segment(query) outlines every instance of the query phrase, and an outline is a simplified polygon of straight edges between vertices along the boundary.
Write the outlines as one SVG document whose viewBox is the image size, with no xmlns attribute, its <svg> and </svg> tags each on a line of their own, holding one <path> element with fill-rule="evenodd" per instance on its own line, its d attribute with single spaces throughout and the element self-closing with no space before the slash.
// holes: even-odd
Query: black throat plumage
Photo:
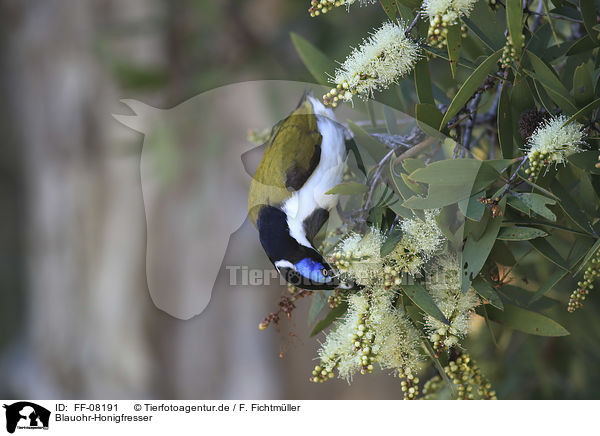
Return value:
<svg viewBox="0 0 600 436">
<path fill-rule="evenodd" d="M 257 224 L 260 241 L 269 259 L 274 263 L 280 260 L 286 260 L 294 264 L 305 258 L 310 258 L 320 262 L 323 258 L 314 248 L 304 246 L 291 236 L 287 221 L 287 215 L 280 209 L 276 207 L 265 205 L 260 210 L 258 215 Z"/>
</svg>

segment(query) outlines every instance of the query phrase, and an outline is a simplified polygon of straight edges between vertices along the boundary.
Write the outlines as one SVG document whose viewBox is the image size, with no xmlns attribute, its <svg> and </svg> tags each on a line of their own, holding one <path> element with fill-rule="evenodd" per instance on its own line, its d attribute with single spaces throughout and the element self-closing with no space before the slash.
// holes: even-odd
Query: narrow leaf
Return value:
<svg viewBox="0 0 600 436">
<path fill-rule="evenodd" d="M 318 322 L 310 333 L 310 337 L 314 336 L 323 330 L 328 327 L 335 321 L 339 318 L 344 315 L 348 308 L 347 302 L 343 302 L 331 310 L 330 310 L 326 317 L 322 320 Z"/>
<path fill-rule="evenodd" d="M 563 278 L 569 273 L 566 271 L 561 269 L 557 269 L 538 289 L 531 297 L 528 303 L 528 307 L 529 306 L 541 298 L 549 291 Z"/>
<path fill-rule="evenodd" d="M 424 57 L 416 63 L 414 70 L 414 77 L 416 90 L 419 103 L 434 105 L 435 103 L 433 95 L 429 67 L 429 63 Z"/>
<path fill-rule="evenodd" d="M 472 283 L 473 288 L 484 300 L 488 302 L 495 307 L 501 310 L 504 310 L 504 306 L 500 297 L 494 289 L 491 284 L 490 284 L 478 275 Z"/>
<path fill-rule="evenodd" d="M 594 41 L 596 41 L 596 45 L 598 45 L 598 31 L 594 29 L 597 23 L 597 15 L 598 15 L 594 0 L 580 0 L 579 5 L 584 26 L 590 37 Z"/>
<path fill-rule="evenodd" d="M 328 58 L 323 52 L 301 36 L 293 32 L 290 34 L 293 43 L 302 61 L 309 71 L 317 81 L 322 84 L 327 84 L 330 83 L 326 72 L 333 72 L 335 68 L 335 63 Z"/>
<path fill-rule="evenodd" d="M 462 289 L 464 293 L 471 286 L 471 281 L 475 279 L 481 270 L 487 259 L 495 243 L 502 221 L 502 215 L 489 219 L 484 233 L 477 239 L 470 237 L 467 238 L 463 249 L 463 258 L 462 256 L 463 268 Z M 506 196 L 499 203 L 500 210 L 504 212 L 506 201 Z"/>
<path fill-rule="evenodd" d="M 599 107 L 600 107 L 600 98 L 599 98 L 586 105 L 586 106 L 581 109 L 573 114 L 565 123 L 565 125 L 569 123 L 580 119 L 586 116 L 595 109 Z"/>
<path fill-rule="evenodd" d="M 373 158 L 375 162 L 379 162 L 387 153 L 389 150 L 386 146 L 372 136 L 366 131 L 361 127 L 351 121 L 347 121 L 349 126 L 354 135 L 355 140 L 362 149 L 367 151 L 369 155 Z"/>
<path fill-rule="evenodd" d="M 576 102 L 579 107 L 582 107 L 592 102 L 594 98 L 594 87 L 591 74 L 585 63 L 581 63 L 575 70 L 573 78 L 573 94 Z"/>
<path fill-rule="evenodd" d="M 430 294 L 419 284 L 414 284 L 412 285 L 402 285 L 402 290 L 411 300 L 415 304 L 424 311 L 424 312 L 443 323 L 449 325 L 449 322 L 434 301 Z"/>
<path fill-rule="evenodd" d="M 396 21 L 397 5 L 397 4 L 396 0 L 380 0 L 383 9 L 388 16 L 392 21 Z"/>
<path fill-rule="evenodd" d="M 510 98 L 510 93 L 511 89 L 508 82 L 505 83 L 498 86 L 502 86 L 499 99 L 497 116 L 498 136 L 502 152 L 502 156 L 505 158 L 510 158 L 514 157 L 513 132 L 512 110 Z"/>
<path fill-rule="evenodd" d="M 564 270 L 569 270 L 569 267 L 566 262 L 562 257 L 556 250 L 546 239 L 542 238 L 532 240 L 528 241 L 532 246 L 537 251 L 543 256 Z"/>
<path fill-rule="evenodd" d="M 516 54 L 516 58 L 520 59 L 521 55 L 523 38 L 522 27 L 523 8 L 521 0 L 506 0 L 506 8 L 507 24 L 509 32 Z"/>
<path fill-rule="evenodd" d="M 440 129 L 444 129 L 447 124 L 459 111 L 463 107 L 485 79 L 497 66 L 497 62 L 501 55 L 501 50 L 498 50 L 481 63 L 470 76 L 466 80 L 450 104 L 440 124 Z"/>
<path fill-rule="evenodd" d="M 559 181 L 555 179 L 550 186 L 554 194 L 556 194 L 561 200 L 559 203 L 564 212 L 583 230 L 593 235 L 594 231 L 589 220 L 579 206 L 571 196 L 567 190 L 563 187 Z"/>
<path fill-rule="evenodd" d="M 448 54 L 451 69 L 452 77 L 456 77 L 456 71 L 458 66 L 458 62 L 460 55 L 461 44 L 462 36 L 461 25 L 458 23 L 447 28 L 447 36 L 446 38 Z"/>
<path fill-rule="evenodd" d="M 361 183 L 355 182 L 343 182 L 325 193 L 327 195 L 341 194 L 342 195 L 351 195 L 362 194 L 368 191 L 369 188 L 365 185 Z"/>
<path fill-rule="evenodd" d="M 504 312 L 492 307 L 488 307 L 487 311 L 489 318 L 500 323 L 505 325 L 510 328 L 534 335 L 543 336 L 565 336 L 570 334 L 565 328 L 555 321 L 542 314 L 510 304 L 505 304 Z M 480 314 L 480 309 L 476 311 Z"/>
<path fill-rule="evenodd" d="M 546 232 L 540 229 L 528 227 L 502 227 L 499 232 L 497 239 L 501 240 L 516 241 L 531 240 L 540 237 L 544 237 L 548 235 Z"/>
</svg>

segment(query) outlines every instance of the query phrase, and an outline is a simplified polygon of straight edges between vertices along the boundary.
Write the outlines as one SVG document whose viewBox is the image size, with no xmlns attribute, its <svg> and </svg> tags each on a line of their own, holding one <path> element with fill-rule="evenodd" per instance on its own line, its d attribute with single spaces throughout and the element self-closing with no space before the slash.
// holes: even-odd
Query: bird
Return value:
<svg viewBox="0 0 600 436">
<path fill-rule="evenodd" d="M 285 119 L 273 127 L 261 161 L 250 184 L 248 199 L 249 218 L 258 230 L 260 242 L 266 254 L 279 273 L 289 283 L 303 290 L 331 290 L 337 288 L 350 289 L 355 285 L 338 275 L 313 244 L 313 239 L 329 217 L 329 212 L 338 203 L 337 195 L 326 193 L 342 182 L 347 155 L 344 136 L 345 128 L 337 122 L 333 111 L 326 107 L 309 92 L 305 92 L 295 110 Z"/>
</svg>

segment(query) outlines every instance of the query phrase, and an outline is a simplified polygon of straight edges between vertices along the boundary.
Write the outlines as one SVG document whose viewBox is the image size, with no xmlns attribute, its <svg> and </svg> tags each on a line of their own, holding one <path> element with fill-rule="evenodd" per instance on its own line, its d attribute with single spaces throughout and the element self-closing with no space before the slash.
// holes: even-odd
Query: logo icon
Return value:
<svg viewBox="0 0 600 436">
<path fill-rule="evenodd" d="M 22 401 L 7 405 L 2 405 L 6 410 L 6 428 L 9 433 L 14 433 L 16 429 L 48 429 L 49 421 L 51 412 L 43 407 L 31 402 Z"/>
</svg>

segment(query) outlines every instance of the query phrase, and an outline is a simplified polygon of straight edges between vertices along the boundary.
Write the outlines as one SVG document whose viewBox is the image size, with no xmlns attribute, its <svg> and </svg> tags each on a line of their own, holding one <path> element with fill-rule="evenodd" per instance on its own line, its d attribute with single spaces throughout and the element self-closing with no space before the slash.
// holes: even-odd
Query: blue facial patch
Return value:
<svg viewBox="0 0 600 436">
<path fill-rule="evenodd" d="M 323 270 L 326 268 L 321 263 L 313 260 L 309 258 L 304 258 L 299 262 L 295 264 L 298 272 L 304 277 L 314 282 L 321 283 L 326 283 L 332 280 L 332 277 L 323 275 Z"/>
</svg>

